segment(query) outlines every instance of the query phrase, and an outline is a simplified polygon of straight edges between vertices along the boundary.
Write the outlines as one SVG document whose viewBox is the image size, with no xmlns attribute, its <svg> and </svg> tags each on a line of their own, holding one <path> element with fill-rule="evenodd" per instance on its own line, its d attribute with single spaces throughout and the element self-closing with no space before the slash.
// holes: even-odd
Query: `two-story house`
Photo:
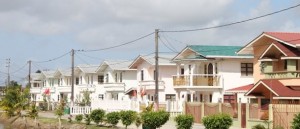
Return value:
<svg viewBox="0 0 300 129">
<path fill-rule="evenodd" d="M 129 69 L 128 67 L 131 62 L 132 61 L 124 60 L 106 60 L 101 63 L 101 64 L 97 69 L 96 71 L 97 75 L 97 79 L 98 83 L 96 87 L 95 96 L 94 94 L 94 99 L 111 100 L 122 100 L 129 99 L 129 97 L 124 93 L 129 89 L 131 89 L 137 85 L 136 76 L 136 69 Z"/>
<path fill-rule="evenodd" d="M 130 69 L 137 69 L 136 78 L 134 78 L 138 81 L 138 85 L 137 90 L 138 99 L 142 101 L 154 101 L 155 89 L 155 58 L 153 54 L 152 55 L 144 56 L 138 56 L 129 66 Z M 171 60 L 175 55 L 173 54 L 159 54 L 158 65 L 158 72 L 159 70 L 158 77 L 158 96 L 159 102 L 164 102 L 168 100 L 176 100 L 176 93 L 173 87 L 172 74 L 173 76 L 176 72 L 176 67 L 175 63 L 172 63 Z"/>
<path fill-rule="evenodd" d="M 237 55 L 236 53 L 242 46 L 225 46 L 203 45 L 190 45 L 185 48 L 177 55 L 172 60 L 176 63 L 177 71 L 173 76 L 173 82 L 175 91 L 176 90 L 178 99 L 186 101 L 211 102 L 227 102 L 231 101 L 233 94 L 225 93 L 225 90 L 248 84 L 253 83 L 253 55 Z M 246 101 L 246 99 L 242 96 L 240 96 L 241 101 Z"/>
<path fill-rule="evenodd" d="M 238 54 L 254 54 L 254 66 L 253 64 L 254 72 L 254 86 L 245 94 L 251 98 L 251 103 L 257 103 L 261 106 L 271 103 L 299 103 L 300 95 L 300 70 L 299 72 L 300 64 L 300 33 L 282 32 L 264 32 L 255 38 L 241 49 L 238 52 Z"/>
</svg>

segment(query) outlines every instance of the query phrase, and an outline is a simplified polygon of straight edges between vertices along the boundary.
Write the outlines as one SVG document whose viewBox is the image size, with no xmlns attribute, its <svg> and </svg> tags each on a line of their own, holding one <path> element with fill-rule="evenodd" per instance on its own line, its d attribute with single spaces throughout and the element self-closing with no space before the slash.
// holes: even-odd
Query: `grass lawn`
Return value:
<svg viewBox="0 0 300 129">
<path fill-rule="evenodd" d="M 112 129 L 108 127 L 103 127 L 97 126 L 94 124 L 89 125 L 85 125 L 85 123 L 79 123 L 75 121 L 72 121 L 72 123 L 69 123 L 67 120 L 63 119 L 61 121 L 63 126 L 64 125 L 68 125 L 75 124 L 79 124 L 83 125 L 87 127 L 87 129 Z M 38 120 L 38 121 L 42 123 L 48 124 L 52 123 L 50 124 L 57 123 L 58 125 L 58 119 L 52 118 L 39 117 Z"/>
</svg>

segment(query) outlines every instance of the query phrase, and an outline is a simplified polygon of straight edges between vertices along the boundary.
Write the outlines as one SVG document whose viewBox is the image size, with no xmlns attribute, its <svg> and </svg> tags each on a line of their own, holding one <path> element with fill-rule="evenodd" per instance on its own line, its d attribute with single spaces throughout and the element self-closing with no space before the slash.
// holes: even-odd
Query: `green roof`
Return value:
<svg viewBox="0 0 300 129">
<path fill-rule="evenodd" d="M 218 46 L 202 45 L 191 45 L 187 47 L 189 48 L 205 57 L 208 56 L 246 56 L 244 55 L 238 55 L 235 53 L 243 47 L 241 46 Z M 250 55 L 245 55 L 248 56 L 252 56 Z"/>
</svg>

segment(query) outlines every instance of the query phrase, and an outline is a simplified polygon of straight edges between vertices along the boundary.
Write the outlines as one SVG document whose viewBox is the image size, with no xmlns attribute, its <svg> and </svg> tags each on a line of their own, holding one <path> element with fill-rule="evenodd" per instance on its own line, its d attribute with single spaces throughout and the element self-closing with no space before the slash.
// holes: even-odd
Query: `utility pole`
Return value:
<svg viewBox="0 0 300 129">
<path fill-rule="evenodd" d="M 73 106 L 74 102 L 74 49 L 72 49 L 71 52 L 71 66 L 72 64 L 71 69 L 71 106 Z"/>
<path fill-rule="evenodd" d="M 32 61 L 30 60 L 28 61 L 29 67 L 28 81 L 29 86 L 31 89 L 31 65 Z"/>
<path fill-rule="evenodd" d="M 10 58 L 9 58 L 7 59 L 6 60 L 7 74 L 7 86 L 11 85 L 10 84 Z"/>
<path fill-rule="evenodd" d="M 159 101 L 158 86 L 158 74 L 159 76 L 158 72 L 159 74 L 158 65 L 158 36 L 159 30 L 157 29 L 155 29 L 155 110 L 158 111 L 159 109 Z"/>
</svg>

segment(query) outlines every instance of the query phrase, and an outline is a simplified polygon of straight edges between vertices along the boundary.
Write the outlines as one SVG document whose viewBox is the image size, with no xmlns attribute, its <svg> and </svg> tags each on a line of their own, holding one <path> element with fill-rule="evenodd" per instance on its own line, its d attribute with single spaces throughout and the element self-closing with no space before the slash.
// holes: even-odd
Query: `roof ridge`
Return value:
<svg viewBox="0 0 300 129">
<path fill-rule="evenodd" d="M 274 31 L 267 31 L 262 33 L 273 33 L 286 34 L 300 34 L 300 32 L 288 32 Z"/>
</svg>

